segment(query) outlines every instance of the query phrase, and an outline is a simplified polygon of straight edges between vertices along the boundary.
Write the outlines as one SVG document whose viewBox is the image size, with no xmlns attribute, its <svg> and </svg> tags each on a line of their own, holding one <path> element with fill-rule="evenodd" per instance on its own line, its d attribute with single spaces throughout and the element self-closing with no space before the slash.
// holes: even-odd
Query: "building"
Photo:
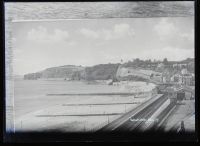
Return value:
<svg viewBox="0 0 200 146">
<path fill-rule="evenodd" d="M 185 68 L 189 65 L 186 63 L 176 63 L 172 65 L 173 68 L 180 69 Z"/>
<path fill-rule="evenodd" d="M 177 68 L 178 66 L 177 62 L 176 64 L 171 65 L 173 66 L 173 68 Z"/>
<path fill-rule="evenodd" d="M 183 86 L 183 91 L 184 89 L 185 93 L 186 100 L 194 99 L 195 95 L 195 90 L 187 86 Z"/>
<path fill-rule="evenodd" d="M 193 84 L 193 79 L 191 75 L 184 75 L 182 79 L 182 83 L 185 85 L 189 85 L 188 86 Z"/>
<path fill-rule="evenodd" d="M 151 74 L 150 78 L 153 80 L 160 82 L 162 82 L 162 74 L 160 73 L 154 73 L 156 74 Z"/>
<path fill-rule="evenodd" d="M 171 78 L 170 75 L 165 74 L 165 76 L 163 73 L 162 77 L 162 81 L 163 83 L 167 83 L 171 82 Z"/>
<path fill-rule="evenodd" d="M 171 82 L 173 82 L 177 83 L 182 84 L 183 80 L 182 82 L 182 75 L 180 74 L 175 74 L 170 78 L 171 80 Z"/>
<path fill-rule="evenodd" d="M 176 100 L 178 102 L 180 102 L 185 99 L 185 93 L 182 87 L 176 88 L 178 87 L 168 87 L 165 89 L 165 93 L 169 96 L 169 98 Z"/>
<path fill-rule="evenodd" d="M 171 82 L 173 82 L 184 85 L 193 86 L 194 86 L 195 82 L 195 79 L 194 74 L 189 73 L 185 73 L 188 71 L 183 70 L 182 72 L 184 73 L 182 74 L 183 73 L 179 74 L 174 74 L 171 78 Z"/>
<path fill-rule="evenodd" d="M 181 70 L 181 74 L 183 75 L 188 74 L 188 72 L 186 68 L 185 68 Z"/>
</svg>

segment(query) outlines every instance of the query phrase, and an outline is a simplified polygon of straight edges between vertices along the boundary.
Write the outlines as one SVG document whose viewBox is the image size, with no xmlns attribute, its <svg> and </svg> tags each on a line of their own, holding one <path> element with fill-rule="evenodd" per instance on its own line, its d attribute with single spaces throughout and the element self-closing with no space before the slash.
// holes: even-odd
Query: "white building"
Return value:
<svg viewBox="0 0 200 146">
<path fill-rule="evenodd" d="M 181 70 L 181 74 L 185 75 L 186 74 L 188 73 L 187 69 L 185 68 Z"/>
</svg>

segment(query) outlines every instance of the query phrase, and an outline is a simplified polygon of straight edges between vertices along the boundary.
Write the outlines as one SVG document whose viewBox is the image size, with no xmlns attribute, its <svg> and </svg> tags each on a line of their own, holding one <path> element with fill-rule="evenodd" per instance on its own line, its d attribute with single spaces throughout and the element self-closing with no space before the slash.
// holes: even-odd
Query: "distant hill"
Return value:
<svg viewBox="0 0 200 146">
<path fill-rule="evenodd" d="M 187 58 L 187 59 L 179 61 L 168 61 L 169 64 L 183 64 L 194 63 L 195 62 L 194 58 Z"/>
<path fill-rule="evenodd" d="M 103 80 L 112 79 L 115 77 L 119 64 L 99 64 L 101 65 L 97 65 L 90 67 L 85 67 L 69 65 L 56 67 L 48 68 L 43 71 L 38 72 L 34 73 L 25 74 L 24 77 L 24 79 L 29 80 L 44 79 L 53 78 L 60 78 L 72 80 L 82 80 L 80 79 L 87 80 Z"/>
<path fill-rule="evenodd" d="M 88 80 L 101 80 L 114 79 L 116 77 L 116 73 L 120 64 L 101 64 L 99 65 L 98 65 L 90 67 L 85 68 L 85 75 L 86 73 L 85 79 Z"/>
<path fill-rule="evenodd" d="M 72 78 L 72 77 L 74 73 L 75 72 L 84 70 L 84 67 L 79 66 L 67 65 L 66 66 L 62 66 L 56 67 L 48 68 L 42 71 L 34 73 L 26 74 L 24 75 L 24 79 L 31 80 L 39 79 L 40 78 L 46 78 L 44 79 L 49 78 Z"/>
<path fill-rule="evenodd" d="M 145 79 L 149 78 L 153 71 L 156 75 L 156 71 L 158 70 L 158 65 L 163 62 L 161 61 L 156 61 L 152 62 L 151 60 L 145 60 L 145 61 L 138 59 L 133 60 L 135 61 L 131 61 L 121 64 L 120 63 L 114 64 L 108 63 L 110 64 L 101 64 L 89 67 L 85 67 L 72 65 L 68 65 L 56 67 L 48 68 L 40 72 L 25 74 L 23 79 L 30 80 L 56 78 L 62 78 L 66 80 L 106 80 L 110 79 L 117 80 L 129 78 L 134 79 L 138 78 Z M 190 72 L 194 72 L 194 59 L 192 58 L 187 58 L 187 59 L 180 61 L 166 61 L 165 64 L 164 68 L 160 71 L 158 72 L 162 73 L 166 70 L 170 70 L 172 74 L 174 70 L 173 68 L 173 64 L 187 64 L 188 69 Z"/>
<path fill-rule="evenodd" d="M 195 58 L 188 58 L 186 59 L 179 62 L 185 63 L 188 63 L 196 61 L 193 59 Z"/>
</svg>

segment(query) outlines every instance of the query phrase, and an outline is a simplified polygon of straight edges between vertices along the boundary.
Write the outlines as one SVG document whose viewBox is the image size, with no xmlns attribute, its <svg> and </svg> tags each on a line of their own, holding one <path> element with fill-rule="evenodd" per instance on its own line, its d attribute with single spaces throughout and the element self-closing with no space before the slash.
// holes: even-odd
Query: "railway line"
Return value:
<svg viewBox="0 0 200 146">
<path fill-rule="evenodd" d="M 159 94 L 153 97 L 149 100 L 140 105 L 129 112 L 123 115 L 117 119 L 105 126 L 98 130 L 98 132 L 113 131 L 142 131 L 147 130 L 152 128 L 159 129 L 162 127 L 162 124 L 165 120 L 169 112 L 171 112 L 173 108 L 175 105 L 173 101 L 167 95 L 163 94 Z"/>
</svg>

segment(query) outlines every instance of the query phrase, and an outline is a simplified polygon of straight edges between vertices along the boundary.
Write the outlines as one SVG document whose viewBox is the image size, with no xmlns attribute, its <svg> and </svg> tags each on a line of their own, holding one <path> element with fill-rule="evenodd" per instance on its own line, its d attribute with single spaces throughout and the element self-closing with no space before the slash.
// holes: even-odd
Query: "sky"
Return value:
<svg viewBox="0 0 200 146">
<path fill-rule="evenodd" d="M 68 65 L 75 65 L 90 66 L 98 64 L 113 63 L 119 63 L 121 59 L 125 62 L 137 58 L 143 59 L 162 60 L 166 58 L 169 60 L 182 60 L 189 57 L 194 59 L 194 17 L 158 17 L 156 18 L 121 18 L 99 19 L 75 19 L 51 21 L 25 21 L 13 22 L 12 32 L 13 64 L 13 70 L 15 75 L 22 75 L 27 73 L 31 73 L 43 70 L 49 67 Z"/>
</svg>

